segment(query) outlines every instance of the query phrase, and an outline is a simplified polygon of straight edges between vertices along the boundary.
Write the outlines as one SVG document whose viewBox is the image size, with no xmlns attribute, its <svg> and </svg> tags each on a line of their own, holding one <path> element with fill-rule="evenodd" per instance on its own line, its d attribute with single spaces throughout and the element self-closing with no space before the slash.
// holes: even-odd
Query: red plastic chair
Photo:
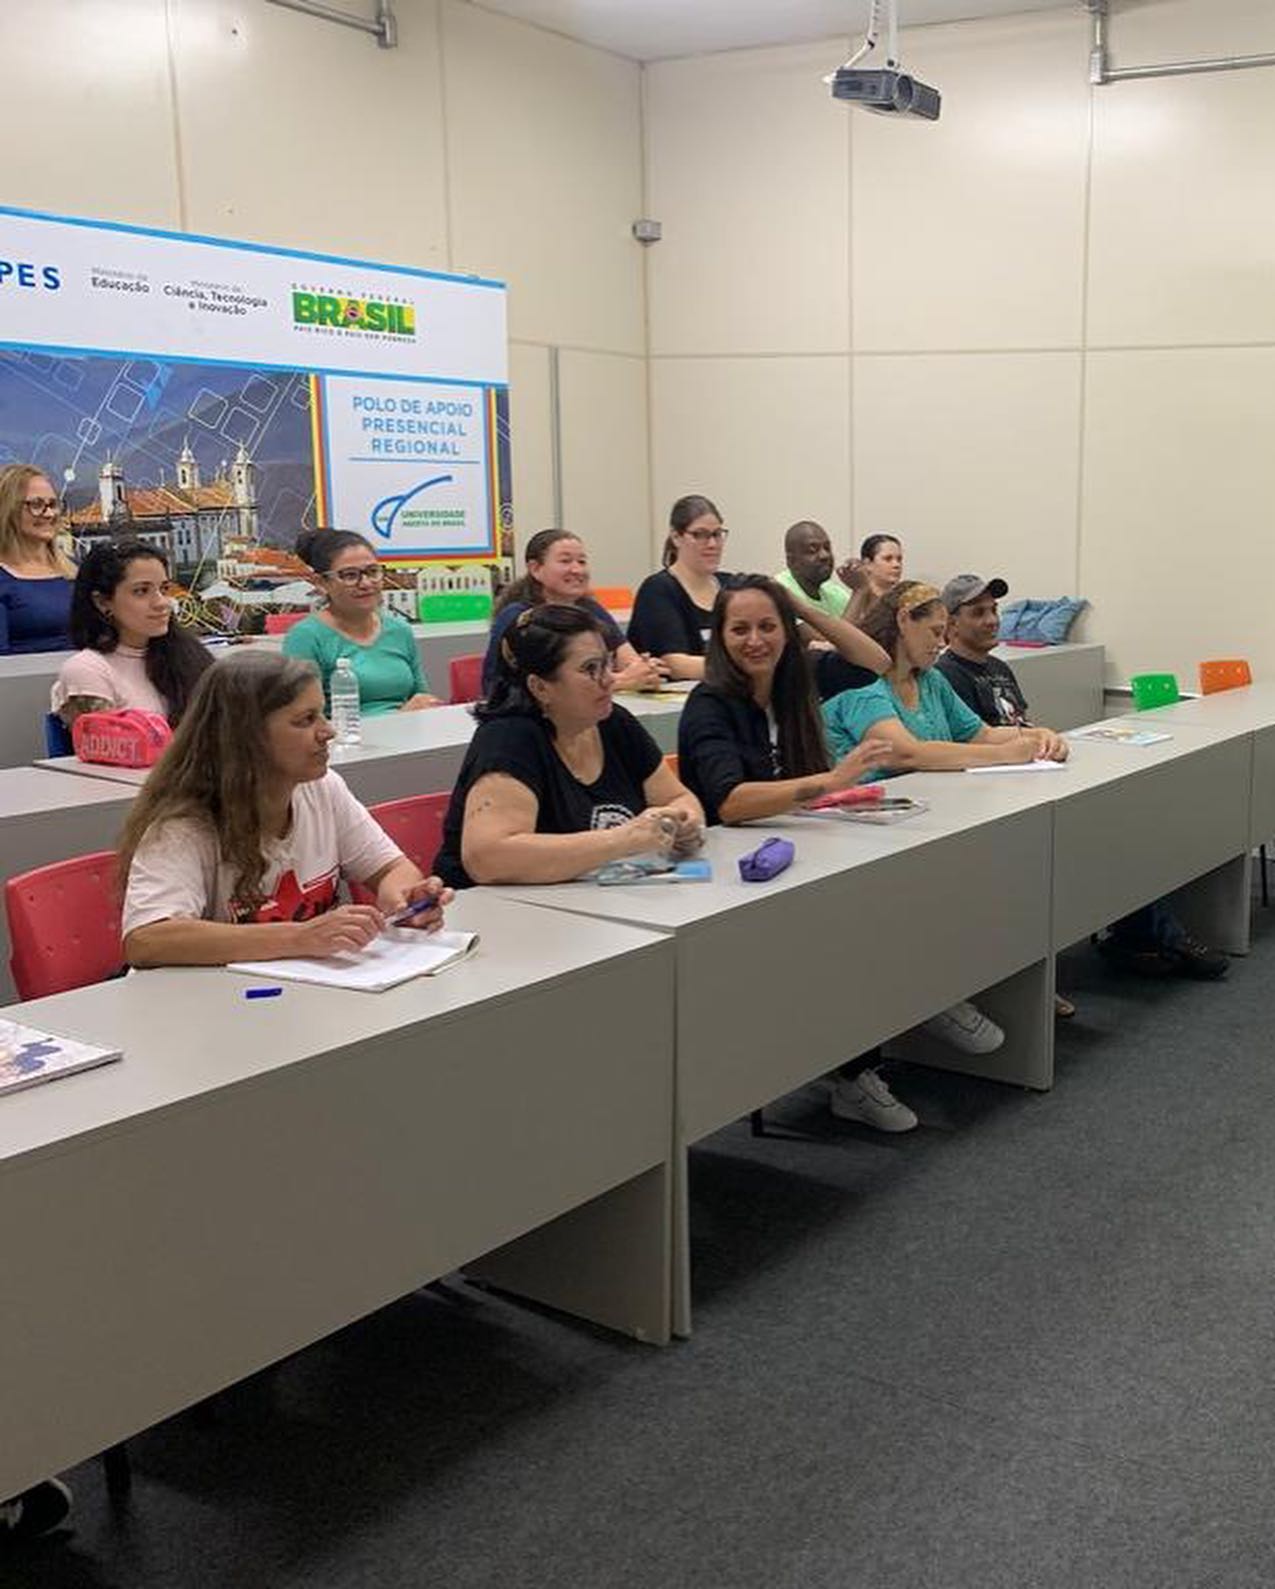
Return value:
<svg viewBox="0 0 1275 1589">
<path fill-rule="evenodd" d="M 117 856 L 109 850 L 52 864 L 10 878 L 5 884 L 5 905 L 11 944 L 11 972 L 19 997 L 24 1000 L 47 996 L 102 981 L 116 975 L 124 965 L 121 931 L 121 906 L 116 883 Z"/>
<path fill-rule="evenodd" d="M 452 795 L 446 792 L 408 797 L 382 803 L 369 808 L 371 814 L 385 831 L 398 845 L 404 855 L 428 875 L 442 842 L 444 818 Z M 352 883 L 349 888 L 354 903 L 375 904 L 375 896 L 361 885 Z"/>
<path fill-rule="evenodd" d="M 269 635 L 279 635 L 284 633 L 308 616 L 308 612 L 284 613 L 276 613 L 272 612 L 265 615 L 265 633 Z"/>
<path fill-rule="evenodd" d="M 1252 681 L 1251 667 L 1245 659 L 1218 659 L 1199 662 L 1199 680 L 1201 693 L 1207 695 L 1250 685 Z"/>
<path fill-rule="evenodd" d="M 483 653 L 453 657 L 449 665 L 449 676 L 450 698 L 452 704 L 463 704 L 478 700 L 482 692 L 481 682 L 483 659 Z"/>
</svg>

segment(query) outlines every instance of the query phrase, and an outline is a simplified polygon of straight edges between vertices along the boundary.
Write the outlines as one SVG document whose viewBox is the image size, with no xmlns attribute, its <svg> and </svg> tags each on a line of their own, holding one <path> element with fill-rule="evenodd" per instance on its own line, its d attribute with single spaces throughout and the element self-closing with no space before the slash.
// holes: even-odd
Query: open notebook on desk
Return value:
<svg viewBox="0 0 1275 1589">
<path fill-rule="evenodd" d="M 480 939 L 477 933 L 439 931 L 431 934 L 408 928 L 386 929 L 361 952 L 345 952 L 327 957 L 284 959 L 231 963 L 226 969 L 277 980 L 293 981 L 376 992 L 385 991 L 413 978 L 438 974 L 473 953 Z"/>
</svg>

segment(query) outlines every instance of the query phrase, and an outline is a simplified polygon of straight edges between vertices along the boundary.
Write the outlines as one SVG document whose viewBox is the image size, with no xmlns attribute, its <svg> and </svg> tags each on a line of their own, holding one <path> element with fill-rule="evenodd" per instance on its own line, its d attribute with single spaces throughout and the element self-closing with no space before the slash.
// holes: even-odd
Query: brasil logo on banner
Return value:
<svg viewBox="0 0 1275 1589">
<path fill-rule="evenodd" d="M 0 207 L 0 446 L 6 459 L 35 462 L 62 491 L 72 538 L 82 543 L 125 529 L 162 539 L 182 582 L 199 589 L 226 562 L 257 548 L 291 548 L 300 530 L 317 524 L 359 530 L 393 563 L 495 558 L 510 510 L 505 289 L 495 281 Z"/>
</svg>

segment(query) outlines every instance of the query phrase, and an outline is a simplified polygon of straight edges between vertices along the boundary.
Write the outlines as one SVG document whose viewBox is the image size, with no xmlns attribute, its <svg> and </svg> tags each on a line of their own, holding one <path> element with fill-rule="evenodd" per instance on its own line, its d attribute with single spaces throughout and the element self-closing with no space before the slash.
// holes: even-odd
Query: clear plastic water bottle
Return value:
<svg viewBox="0 0 1275 1589">
<path fill-rule="evenodd" d="M 330 682 L 331 719 L 338 745 L 357 745 L 361 743 L 361 710 L 358 680 L 349 657 L 343 656 L 337 662 Z"/>
</svg>

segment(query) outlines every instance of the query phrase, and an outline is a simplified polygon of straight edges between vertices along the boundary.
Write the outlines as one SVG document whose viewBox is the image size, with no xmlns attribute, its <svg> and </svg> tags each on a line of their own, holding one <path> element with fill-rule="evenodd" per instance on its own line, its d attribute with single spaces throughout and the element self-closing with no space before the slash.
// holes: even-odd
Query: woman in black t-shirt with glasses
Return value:
<svg viewBox="0 0 1275 1589">
<path fill-rule="evenodd" d="M 649 654 L 663 663 L 673 679 L 702 679 L 713 605 L 719 591 L 733 579 L 719 570 L 728 532 L 715 505 L 705 496 L 691 495 L 680 498 L 671 508 L 669 530 L 663 553 L 663 569 L 644 580 L 637 593 L 629 624 L 629 640 L 639 653 Z"/>
<path fill-rule="evenodd" d="M 451 798 L 436 867 L 451 885 L 552 883 L 569 880 L 609 862 L 640 854 L 690 853 L 702 841 L 703 809 L 665 762 L 653 739 L 624 708 L 614 705 L 612 661 L 598 620 L 579 607 L 545 604 L 524 611 L 503 637 L 494 686 L 488 699 L 473 708 L 479 722 Z"/>
</svg>

